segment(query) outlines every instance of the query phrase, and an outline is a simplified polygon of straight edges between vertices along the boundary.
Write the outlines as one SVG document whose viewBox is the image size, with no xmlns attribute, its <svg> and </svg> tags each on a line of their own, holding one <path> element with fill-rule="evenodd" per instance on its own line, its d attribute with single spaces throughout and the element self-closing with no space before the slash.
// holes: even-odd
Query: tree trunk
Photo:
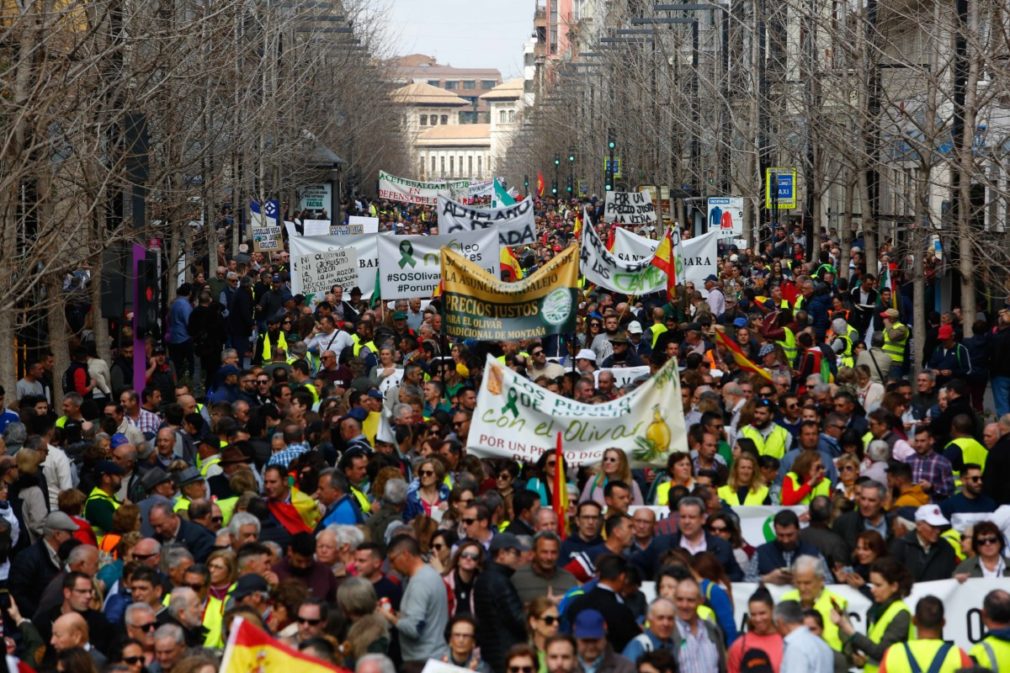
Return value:
<svg viewBox="0 0 1010 673">
<path fill-rule="evenodd" d="M 63 300 L 63 289 L 62 276 L 59 272 L 48 274 L 45 279 L 47 320 L 50 348 L 54 358 L 52 395 L 54 408 L 58 411 L 61 407 L 63 396 L 62 378 L 64 373 L 70 366 L 68 327 L 65 316 L 65 304 Z"/>
<path fill-rule="evenodd" d="M 975 266 L 973 247 L 971 189 L 972 177 L 975 171 L 973 151 L 976 123 L 976 106 L 979 63 L 972 45 L 976 35 L 978 13 L 977 2 L 968 2 L 967 26 L 961 26 L 967 45 L 968 72 L 965 87 L 965 98 L 963 114 L 964 122 L 960 143 L 958 168 L 959 178 L 957 221 L 962 319 L 962 324 L 965 338 L 973 335 L 972 327 L 976 313 Z"/>
</svg>

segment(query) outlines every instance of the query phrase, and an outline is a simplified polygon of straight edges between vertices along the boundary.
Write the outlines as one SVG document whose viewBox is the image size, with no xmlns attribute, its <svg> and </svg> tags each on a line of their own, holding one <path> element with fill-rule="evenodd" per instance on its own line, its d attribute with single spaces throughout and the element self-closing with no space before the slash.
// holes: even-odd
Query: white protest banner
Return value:
<svg viewBox="0 0 1010 673">
<path fill-rule="evenodd" d="M 386 200 L 418 205 L 436 206 L 438 195 L 449 197 L 455 192 L 469 189 L 470 180 L 421 182 L 402 178 L 380 171 L 379 176 L 379 198 Z"/>
<path fill-rule="evenodd" d="M 260 203 L 254 201 L 250 202 L 250 222 L 255 251 L 266 252 L 283 250 L 283 240 L 280 222 L 280 209 L 278 200 L 267 200 L 261 213 Z"/>
<path fill-rule="evenodd" d="M 704 235 L 689 239 L 682 239 L 677 249 L 677 258 L 678 278 L 679 282 L 690 281 L 700 285 L 708 275 L 718 273 L 718 231 L 713 231 Z M 647 238 L 619 227 L 616 231 L 613 253 L 620 262 L 634 262 L 651 258 L 659 244 L 657 240 Z"/>
<path fill-rule="evenodd" d="M 707 199 L 708 219 L 708 232 L 717 231 L 719 240 L 739 238 L 743 236 L 743 221 L 744 201 L 743 197 L 711 197 Z"/>
<path fill-rule="evenodd" d="M 441 266 L 440 249 L 444 246 L 451 248 L 496 277 L 500 276 L 500 262 L 498 234 L 492 229 L 435 236 L 406 236 L 387 234 L 378 234 L 378 254 L 380 261 L 380 293 L 384 300 L 407 298 L 431 298 L 441 279 Z"/>
<path fill-rule="evenodd" d="M 563 453 L 571 466 L 598 463 L 607 448 L 619 448 L 628 454 L 629 460 L 639 465 L 664 465 L 670 452 L 687 450 L 686 431 L 680 398 L 680 385 L 676 361 L 673 357 L 651 378 L 632 392 L 613 401 L 597 405 L 580 403 L 553 393 L 505 367 L 489 355 L 487 360 L 468 439 L 468 448 L 480 457 L 503 457 L 523 461 L 534 461 L 545 451 L 554 450 L 557 434 L 561 432 Z"/>
<path fill-rule="evenodd" d="M 515 204 L 491 209 L 473 208 L 440 196 L 437 209 L 439 234 L 451 234 L 461 231 L 474 231 L 482 229 L 492 229 L 498 233 L 501 246 L 511 246 L 536 243 L 536 231 L 533 200 L 529 198 Z"/>
<path fill-rule="evenodd" d="M 913 612 L 918 601 L 925 596 L 934 596 L 944 603 L 945 626 L 943 632 L 944 639 L 952 641 L 966 651 L 983 638 L 986 632 L 981 619 L 981 606 L 984 596 L 993 589 L 1006 589 L 1006 579 L 988 579 L 976 578 L 960 583 L 953 579 L 914 583 L 909 596 L 903 599 Z M 873 602 L 858 590 L 846 584 L 827 584 L 826 588 L 846 601 L 846 612 L 857 632 L 865 634 L 868 614 Z M 745 628 L 749 597 L 758 589 L 758 583 L 732 583 L 734 620 L 739 629 Z M 794 586 L 765 584 L 776 602 Z M 640 588 L 649 603 L 657 596 L 655 582 L 643 582 Z"/>
<path fill-rule="evenodd" d="M 471 669 L 460 667 L 433 659 L 429 659 L 420 673 L 470 673 Z"/>
<path fill-rule="evenodd" d="M 471 204 L 478 200 L 491 197 L 493 193 L 493 180 L 482 180 L 480 181 L 471 181 L 466 189 L 453 189 L 451 195 L 452 199 L 465 204 Z"/>
<path fill-rule="evenodd" d="M 640 225 L 656 223 L 657 218 L 654 206 L 649 192 L 616 192 L 612 191 L 606 193 L 605 204 L 604 221 L 608 223 L 615 223 L 627 225 Z"/>
<path fill-rule="evenodd" d="M 389 389 L 398 386 L 402 380 L 404 372 L 403 368 L 396 368 L 393 373 L 385 377 L 379 382 L 378 389 L 384 396 Z"/>
<path fill-rule="evenodd" d="M 307 220 L 302 220 L 302 235 L 307 237 L 324 236 L 331 234 L 329 220 Z"/>
<path fill-rule="evenodd" d="M 305 294 L 326 294 L 335 284 L 344 287 L 352 287 L 357 285 L 358 276 L 357 269 L 358 264 L 357 251 L 354 247 L 348 246 L 325 252 L 318 252 L 300 256 L 293 267 L 297 271 L 300 281 L 300 293 Z"/>
<path fill-rule="evenodd" d="M 733 506 L 733 513 L 739 516 L 742 536 L 747 543 L 756 547 L 775 538 L 771 522 L 776 513 L 784 509 L 791 509 L 799 515 L 808 509 L 804 506 L 787 507 L 783 506 Z M 669 508 L 665 506 L 633 506 L 628 509 L 631 514 L 639 509 L 650 509 L 655 513 L 657 521 L 668 518 L 670 514 Z"/>
<path fill-rule="evenodd" d="M 375 288 L 376 274 L 378 266 L 377 234 L 358 236 L 324 236 L 314 237 L 290 236 L 289 241 L 292 264 L 291 275 L 291 289 L 294 294 L 304 293 L 302 286 L 302 278 L 299 261 L 301 257 L 318 253 L 327 253 L 350 247 L 354 249 L 357 262 L 357 280 L 345 288 L 346 291 L 355 285 L 361 289 L 363 298 L 370 298 Z M 293 229 L 293 225 L 288 227 L 289 232 Z"/>
<path fill-rule="evenodd" d="M 632 261 L 622 261 L 608 250 L 587 219 L 583 231 L 580 253 L 580 270 L 589 283 L 614 291 L 631 295 L 642 295 L 666 289 L 666 274 L 651 264 L 652 256 Z"/>
<path fill-rule="evenodd" d="M 650 369 L 648 366 L 640 366 L 636 367 L 620 367 L 599 369 L 594 372 L 594 379 L 598 388 L 599 376 L 602 372 L 608 372 L 612 374 L 617 388 L 622 388 L 632 383 L 637 379 L 644 376 L 648 376 Z"/>
</svg>

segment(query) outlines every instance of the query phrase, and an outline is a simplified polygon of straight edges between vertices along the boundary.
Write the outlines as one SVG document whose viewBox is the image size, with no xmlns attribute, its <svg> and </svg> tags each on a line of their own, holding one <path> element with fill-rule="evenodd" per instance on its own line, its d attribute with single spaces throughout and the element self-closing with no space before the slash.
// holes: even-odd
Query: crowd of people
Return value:
<svg viewBox="0 0 1010 673">
<path fill-rule="evenodd" d="M 740 673 L 830 673 L 860 666 L 868 673 L 949 673 L 966 667 L 1010 670 L 1010 593 L 999 588 L 977 597 L 986 635 L 968 652 L 944 642 L 944 603 L 932 596 L 905 603 L 916 581 L 1007 577 L 1006 538 L 988 514 L 1010 501 L 1010 309 L 972 317 L 953 312 L 929 317 L 925 362 L 912 362 L 906 285 L 878 286 L 878 277 L 901 278 L 884 245 L 885 275 L 866 268 L 859 242 L 842 270 L 838 244 L 830 238 L 810 258 L 801 228 L 780 226 L 760 251 L 728 249 L 705 280 L 683 282 L 674 296 L 625 297 L 587 286 L 579 306 L 577 333 L 519 342 L 488 343 L 445 339 L 438 300 L 368 301 L 358 288 L 335 287 L 322 298 L 292 294 L 288 253 L 219 253 L 215 266 L 180 287 L 164 319 L 164 337 L 135 342 L 129 327 L 119 329 L 108 363 L 85 333 L 74 337 L 71 367 L 54 373 L 51 355 L 29 365 L 0 418 L 0 582 L 8 666 L 75 673 L 205 673 L 216 670 L 234 618 L 240 617 L 315 658 L 364 673 L 419 670 L 431 659 L 483 673 Z M 663 465 L 638 466 L 615 447 L 593 465 L 560 465 L 553 450 L 531 463 L 473 455 L 468 439 L 487 353 L 544 388 L 590 405 L 614 400 L 641 382 L 617 383 L 616 368 L 679 363 L 688 451 L 671 453 Z M 587 208 L 605 241 L 601 202 L 537 202 L 538 244 L 515 253 L 529 272 L 572 243 L 575 220 Z M 385 230 L 430 233 L 438 227 L 431 207 L 366 202 Z M 770 524 L 774 539 L 754 547 L 743 536 L 737 507 L 781 504 Z M 860 591 L 872 604 L 865 627 L 857 628 L 836 583 Z M 571 504 L 566 512 L 554 509 L 556 476 L 562 467 Z M 144 388 L 134 389 L 134 343 L 145 347 Z M 734 595 L 734 582 L 757 582 L 754 593 Z M 748 605 L 745 626 L 734 619 L 734 602 Z M 967 319 L 975 336 L 960 338 Z"/>
</svg>

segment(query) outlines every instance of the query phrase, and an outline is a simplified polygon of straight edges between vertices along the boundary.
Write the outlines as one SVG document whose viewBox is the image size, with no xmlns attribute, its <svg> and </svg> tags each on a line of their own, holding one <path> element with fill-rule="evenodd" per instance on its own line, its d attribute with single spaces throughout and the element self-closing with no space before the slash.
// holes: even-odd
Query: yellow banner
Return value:
<svg viewBox="0 0 1010 673">
<path fill-rule="evenodd" d="M 441 270 L 446 331 L 449 336 L 487 340 L 514 340 L 574 332 L 577 312 L 579 260 L 578 247 L 572 245 L 527 278 L 515 283 L 508 283 L 493 277 L 459 253 L 444 247 L 441 251 Z"/>
</svg>

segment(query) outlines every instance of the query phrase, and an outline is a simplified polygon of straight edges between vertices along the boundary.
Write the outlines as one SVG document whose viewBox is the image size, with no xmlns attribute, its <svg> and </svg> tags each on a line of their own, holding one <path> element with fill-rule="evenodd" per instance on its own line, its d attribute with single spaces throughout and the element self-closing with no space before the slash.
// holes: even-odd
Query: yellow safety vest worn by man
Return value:
<svg viewBox="0 0 1010 673">
<path fill-rule="evenodd" d="M 893 363 L 897 365 L 903 365 L 905 360 L 905 348 L 910 336 L 910 332 L 907 327 L 895 318 L 890 327 L 884 327 L 884 343 L 882 349 L 886 353 L 891 357 Z"/>
<path fill-rule="evenodd" d="M 83 513 L 85 518 L 91 525 L 93 531 L 99 539 L 112 528 L 112 517 L 121 504 L 114 496 L 96 486 L 91 491 L 85 503 Z"/>
<path fill-rule="evenodd" d="M 775 342 L 782 348 L 790 366 L 795 366 L 795 362 L 798 354 L 796 337 L 792 330 L 787 326 L 783 326 L 784 339 Z"/>
<path fill-rule="evenodd" d="M 1010 630 L 1006 629 L 1000 631 L 1000 635 L 991 633 L 973 646 L 969 653 L 979 666 L 986 668 L 996 673 L 1010 673 Z"/>
<path fill-rule="evenodd" d="M 970 658 L 958 647 L 948 642 L 938 639 L 918 639 L 907 642 L 893 644 L 885 653 L 878 673 L 953 673 L 960 669 L 973 667 Z"/>
<path fill-rule="evenodd" d="M 760 456 L 768 455 L 781 460 L 785 453 L 791 439 L 789 432 L 781 426 L 773 422 L 766 438 L 758 428 L 751 425 L 744 426 L 740 431 L 741 435 L 754 441 Z"/>
<path fill-rule="evenodd" d="M 821 615 L 824 625 L 822 637 L 826 643 L 836 651 L 842 651 L 842 644 L 838 626 L 831 620 L 831 613 L 833 609 L 833 602 L 839 606 L 843 611 L 847 608 L 847 601 L 841 596 L 825 588 L 813 603 L 813 609 Z M 799 591 L 795 589 L 787 592 L 779 599 L 780 602 L 792 600 L 802 603 Z"/>
</svg>

